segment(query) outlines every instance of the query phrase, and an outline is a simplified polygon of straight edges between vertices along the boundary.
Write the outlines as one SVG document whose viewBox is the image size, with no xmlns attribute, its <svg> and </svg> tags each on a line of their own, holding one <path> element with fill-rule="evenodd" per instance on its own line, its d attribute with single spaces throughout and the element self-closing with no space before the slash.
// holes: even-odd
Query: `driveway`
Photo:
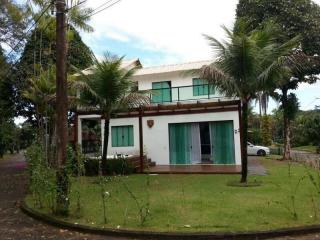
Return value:
<svg viewBox="0 0 320 240">
<path fill-rule="evenodd" d="M 66 239 L 71 240 L 100 240 L 104 239 L 111 240 L 126 240 L 126 238 L 115 238 L 89 234 L 84 234 L 74 231 L 70 231 L 58 228 L 48 225 L 42 223 L 29 217 L 22 213 L 19 207 L 20 202 L 24 197 L 27 184 L 27 179 L 25 170 L 26 166 L 24 158 L 21 154 L 16 154 L 5 160 L 0 160 L 0 209 L 0 240 L 42 240 L 47 239 L 58 240 L 62 240 Z M 291 237 L 277 238 L 277 240 L 309 240 L 320 239 L 320 235 L 316 234 L 297 237 Z M 249 161 L 252 167 L 260 168 L 259 160 L 251 157 Z"/>
</svg>

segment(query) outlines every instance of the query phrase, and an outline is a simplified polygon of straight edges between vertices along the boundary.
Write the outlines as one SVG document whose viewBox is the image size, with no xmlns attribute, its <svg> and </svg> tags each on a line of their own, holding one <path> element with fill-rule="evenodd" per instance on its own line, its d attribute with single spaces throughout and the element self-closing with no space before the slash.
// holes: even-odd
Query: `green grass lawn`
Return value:
<svg viewBox="0 0 320 240">
<path fill-rule="evenodd" d="M 0 161 L 2 161 L 7 159 L 11 156 L 9 154 L 5 154 L 2 158 L 0 156 Z"/>
<path fill-rule="evenodd" d="M 317 146 L 308 145 L 306 146 L 301 146 L 292 148 L 293 150 L 304 151 L 312 153 L 316 153 Z"/>
<path fill-rule="evenodd" d="M 250 181 L 262 181 L 262 185 L 258 187 L 231 187 L 226 185 L 230 181 L 240 180 L 240 176 L 236 175 L 133 175 L 126 177 L 114 177 L 112 181 L 106 182 L 104 191 L 108 191 L 110 195 L 106 202 L 106 210 L 108 223 L 104 225 L 101 192 L 101 187 L 97 182 L 97 177 L 83 177 L 79 179 L 73 179 L 71 198 L 71 216 L 67 220 L 74 223 L 125 229 L 169 231 L 229 231 L 227 232 L 254 230 L 264 230 L 320 223 L 320 208 L 319 195 L 308 177 L 302 178 L 307 175 L 307 170 L 304 166 L 296 164 L 290 166 L 286 163 L 270 159 L 261 160 L 269 172 L 269 176 L 249 177 Z M 139 208 L 133 198 L 132 193 L 138 200 L 141 207 L 149 204 L 150 216 L 141 227 L 139 217 Z M 76 208 L 78 192 L 80 192 L 81 211 L 77 212 Z M 27 200 L 28 205 L 33 206 L 33 198 L 28 195 Z M 125 185 L 129 188 L 132 194 L 127 191 Z M 296 211 L 297 219 L 294 218 L 294 210 Z M 42 212 L 50 212 L 42 208 Z M 310 170 L 315 177 L 315 172 Z"/>
</svg>

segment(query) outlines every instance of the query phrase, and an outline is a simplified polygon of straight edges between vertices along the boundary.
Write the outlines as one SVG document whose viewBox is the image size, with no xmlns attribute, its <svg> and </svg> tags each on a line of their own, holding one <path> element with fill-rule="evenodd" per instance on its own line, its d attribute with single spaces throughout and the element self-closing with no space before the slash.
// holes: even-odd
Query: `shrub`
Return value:
<svg viewBox="0 0 320 240">
<path fill-rule="evenodd" d="M 262 144 L 266 146 L 270 146 L 272 143 L 271 119 L 270 118 L 268 115 L 264 115 L 266 116 L 262 116 L 261 122 L 262 120 L 261 134 L 262 140 Z"/>
<path fill-rule="evenodd" d="M 26 150 L 26 156 L 28 167 L 30 185 L 29 183 L 29 189 L 33 196 L 35 201 L 35 206 L 41 208 L 46 206 L 50 208 L 53 212 L 55 208 L 55 195 L 56 191 L 55 172 L 54 170 L 49 168 L 45 160 L 43 146 L 40 144 L 33 144 Z"/>
<path fill-rule="evenodd" d="M 66 167 L 67 173 L 73 175 L 80 176 L 84 175 L 84 164 L 85 156 L 81 152 L 80 146 L 78 145 L 75 146 L 75 151 L 70 144 L 67 148 L 67 156 Z"/>
<path fill-rule="evenodd" d="M 105 167 L 103 167 L 102 171 L 104 175 L 127 175 L 133 173 L 135 170 L 131 163 L 127 160 L 123 158 L 120 158 L 116 159 L 108 159 Z M 100 159 L 85 159 L 84 164 L 85 172 L 86 176 L 94 176 L 98 175 L 99 171 L 99 163 Z"/>
</svg>

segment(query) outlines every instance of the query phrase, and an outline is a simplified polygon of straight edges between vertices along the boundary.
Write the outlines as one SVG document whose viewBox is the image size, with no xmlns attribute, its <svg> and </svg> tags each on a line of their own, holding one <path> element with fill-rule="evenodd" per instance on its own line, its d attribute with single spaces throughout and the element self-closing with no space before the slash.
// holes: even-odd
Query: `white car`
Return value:
<svg viewBox="0 0 320 240">
<path fill-rule="evenodd" d="M 247 142 L 247 154 L 250 155 L 265 156 L 270 154 L 270 149 L 268 147 L 260 146 L 256 146 L 249 142 Z"/>
</svg>

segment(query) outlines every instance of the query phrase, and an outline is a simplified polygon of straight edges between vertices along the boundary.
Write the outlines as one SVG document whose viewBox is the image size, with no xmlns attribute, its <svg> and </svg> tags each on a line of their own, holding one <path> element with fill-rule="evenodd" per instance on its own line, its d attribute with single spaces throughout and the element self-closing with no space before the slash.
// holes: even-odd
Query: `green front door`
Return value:
<svg viewBox="0 0 320 240">
<path fill-rule="evenodd" d="M 169 142 L 170 160 L 170 164 L 174 165 L 177 164 L 191 164 L 191 125 L 189 124 L 180 123 L 178 124 L 169 124 Z"/>
<path fill-rule="evenodd" d="M 154 94 L 152 94 L 152 102 L 155 103 L 171 102 L 171 86 L 170 81 L 164 81 L 162 82 L 153 82 L 152 85 L 152 90 Z"/>
<path fill-rule="evenodd" d="M 233 121 L 220 121 L 218 122 L 211 122 L 210 125 L 210 130 L 211 140 L 213 163 L 216 164 L 235 164 L 234 141 L 234 134 Z"/>
</svg>

